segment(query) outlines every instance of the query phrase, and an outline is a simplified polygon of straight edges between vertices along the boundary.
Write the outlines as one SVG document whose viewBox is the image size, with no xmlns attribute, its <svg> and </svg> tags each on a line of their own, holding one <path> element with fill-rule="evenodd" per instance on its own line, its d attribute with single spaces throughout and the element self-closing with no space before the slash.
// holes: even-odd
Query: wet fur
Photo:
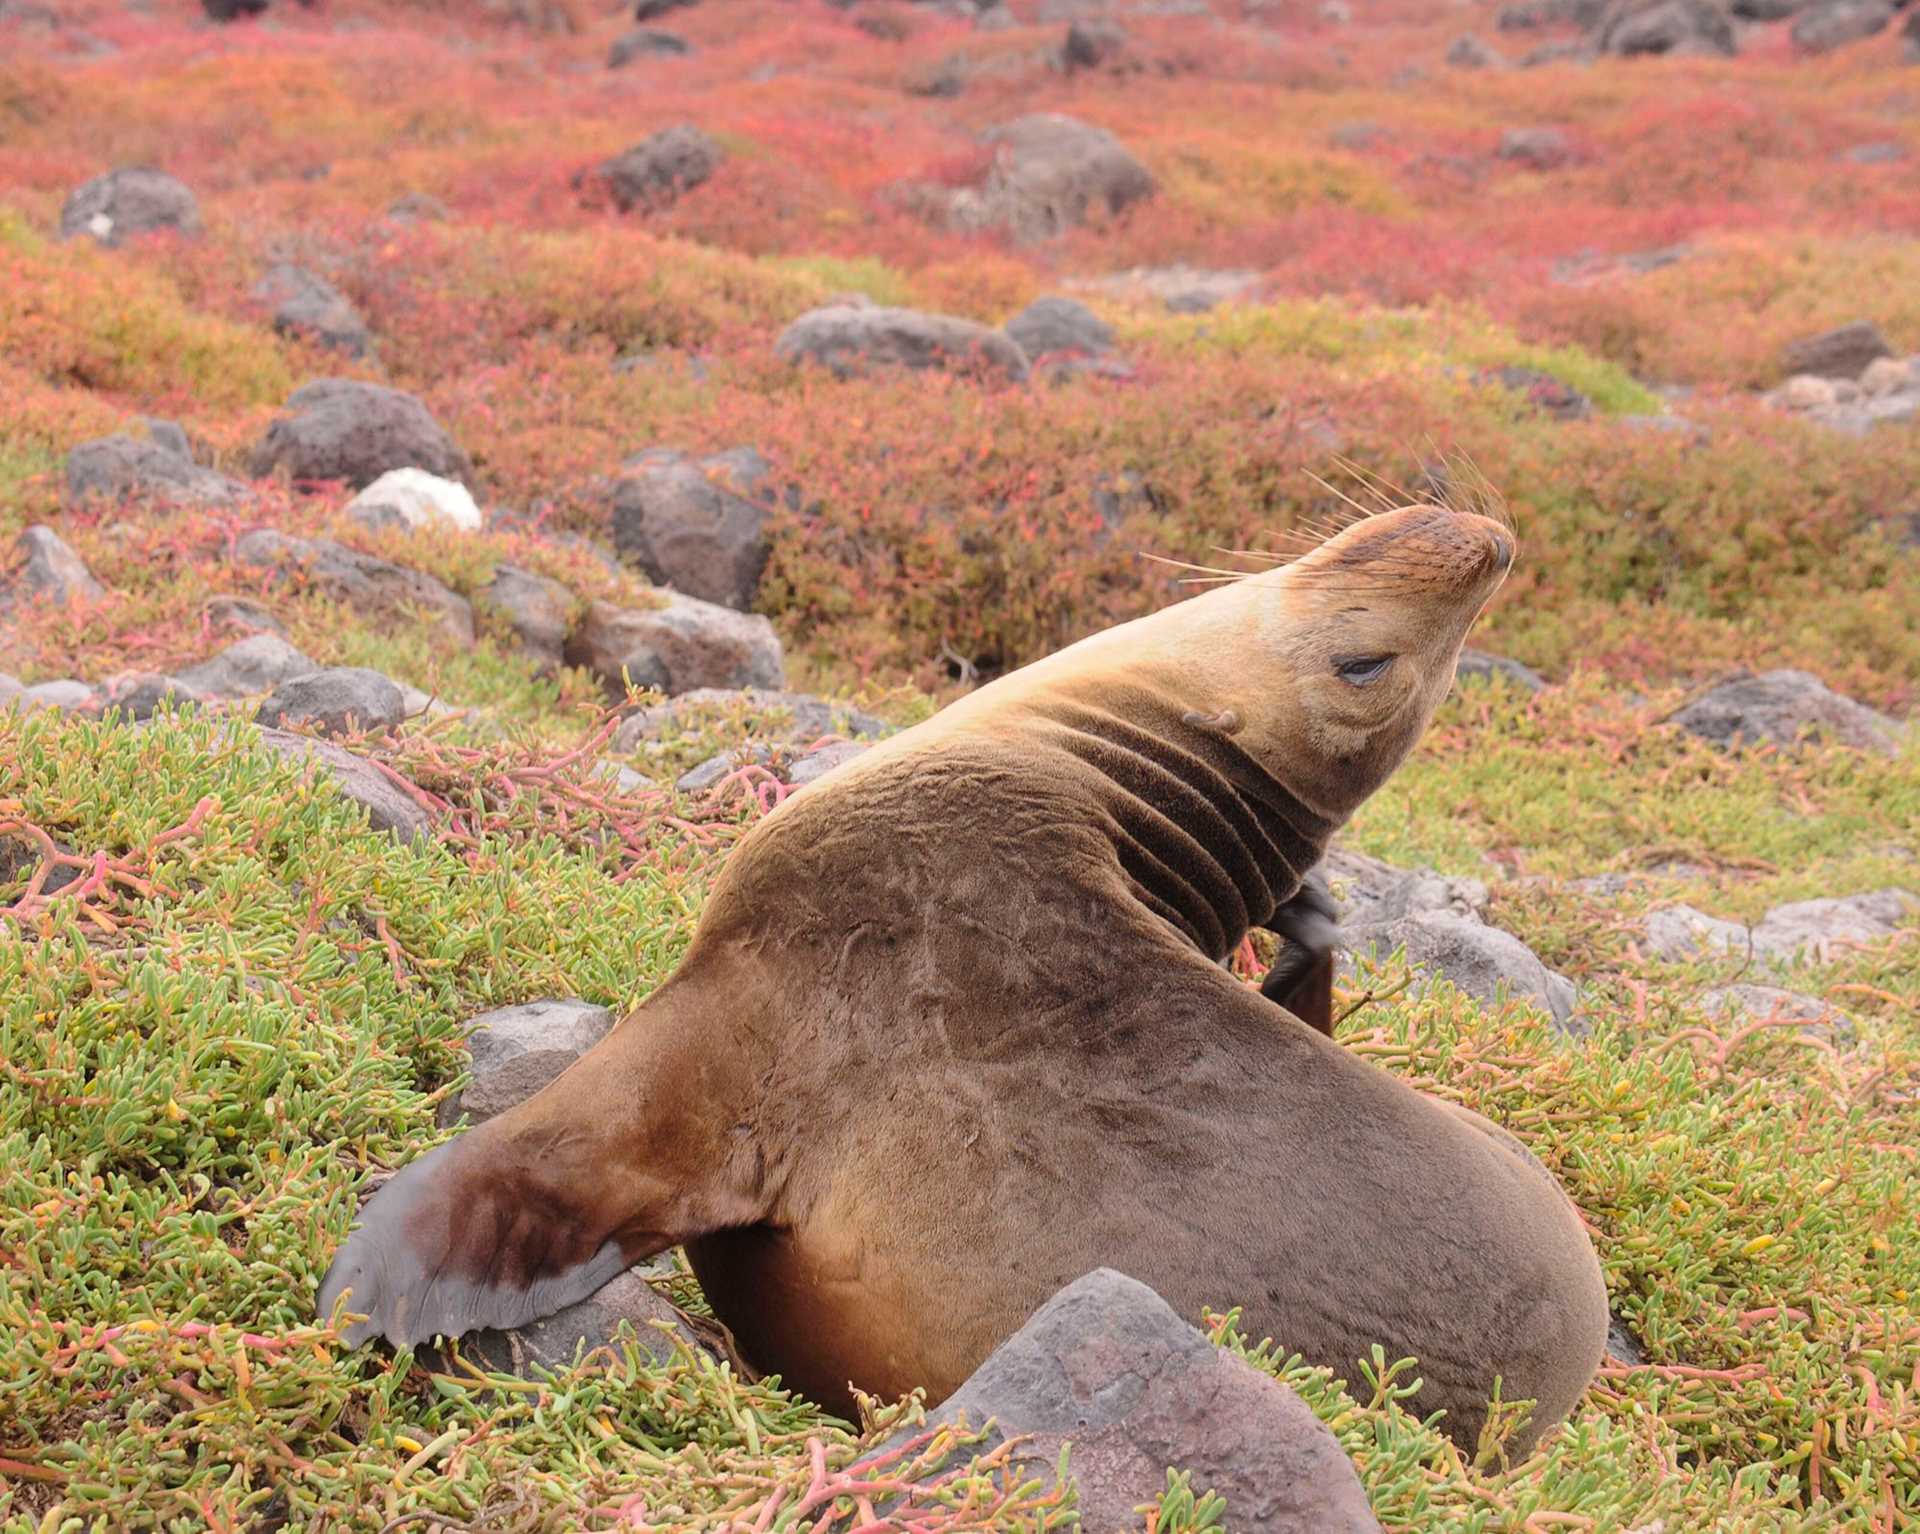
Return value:
<svg viewBox="0 0 1920 1534">
<path fill-rule="evenodd" d="M 751 1361 L 827 1405 L 846 1410 L 850 1385 L 888 1397 L 921 1386 L 939 1400 L 1059 1287 L 1100 1265 L 1136 1275 L 1190 1317 L 1204 1305 L 1244 1305 L 1246 1328 L 1347 1376 L 1374 1343 L 1420 1360 L 1420 1411 L 1442 1409 L 1455 1440 L 1474 1443 L 1492 1391 L 1539 1402 L 1529 1439 L 1570 1411 L 1600 1360 L 1607 1321 L 1604 1285 L 1577 1213 L 1549 1175 L 1507 1134 L 1347 1053 L 1218 966 L 1251 926 L 1301 918 L 1301 884 L 1340 822 L 1399 762 L 1445 690 L 1464 631 L 1493 585 L 1488 525 L 1435 510 L 1379 529 L 1372 564 L 1343 549 L 1269 592 L 1221 593 L 1102 635 L 980 691 L 801 792 L 744 838 L 720 874 L 684 962 L 654 996 L 572 1069 L 528 1102 L 423 1158 L 377 1196 L 322 1287 L 323 1311 L 342 1298 L 394 1340 L 524 1321 L 597 1287 L 606 1267 L 684 1242 L 708 1297 Z M 1373 700 L 1368 757 L 1323 757 L 1313 741 L 1362 730 L 1359 705 L 1320 674 L 1358 620 L 1342 582 L 1419 559 L 1419 669 Z M 1287 993 L 1321 994 L 1310 966 Z"/>
</svg>

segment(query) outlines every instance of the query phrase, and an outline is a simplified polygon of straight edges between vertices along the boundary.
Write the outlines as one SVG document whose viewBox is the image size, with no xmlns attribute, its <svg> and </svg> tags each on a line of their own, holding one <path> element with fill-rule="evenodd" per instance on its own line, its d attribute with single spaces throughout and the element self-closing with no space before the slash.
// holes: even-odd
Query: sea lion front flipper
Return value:
<svg viewBox="0 0 1920 1534">
<path fill-rule="evenodd" d="M 1340 944 L 1336 909 L 1323 875 L 1310 872 L 1293 897 L 1276 909 L 1264 926 L 1285 940 L 1262 984 L 1261 994 L 1322 1034 L 1332 1037 L 1332 986 L 1335 952 Z"/>
</svg>

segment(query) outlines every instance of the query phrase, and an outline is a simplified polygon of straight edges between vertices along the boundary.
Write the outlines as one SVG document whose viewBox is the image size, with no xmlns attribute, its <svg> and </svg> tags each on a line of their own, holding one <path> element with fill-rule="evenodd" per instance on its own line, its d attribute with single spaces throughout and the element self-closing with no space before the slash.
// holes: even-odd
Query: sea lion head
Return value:
<svg viewBox="0 0 1920 1534">
<path fill-rule="evenodd" d="M 1422 503 L 1370 515 L 1286 565 L 1243 578 L 1195 601 L 1216 608 L 1180 648 L 1194 688 L 1222 714 L 1232 714 L 1236 741 L 1309 807 L 1332 822 L 1343 822 L 1393 773 L 1416 743 L 1450 688 L 1465 635 L 1513 566 L 1517 543 L 1512 529 L 1487 516 Z"/>
</svg>

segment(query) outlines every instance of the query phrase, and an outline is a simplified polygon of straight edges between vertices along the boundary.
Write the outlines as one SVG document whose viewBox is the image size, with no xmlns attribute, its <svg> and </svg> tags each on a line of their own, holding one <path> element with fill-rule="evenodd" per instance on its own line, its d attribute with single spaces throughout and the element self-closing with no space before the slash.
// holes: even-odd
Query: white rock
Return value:
<svg viewBox="0 0 1920 1534">
<path fill-rule="evenodd" d="M 1780 391 L 1781 402 L 1789 409 L 1802 410 L 1828 408 L 1837 403 L 1837 393 L 1833 381 L 1812 375 L 1798 375 L 1789 379 Z"/>
<path fill-rule="evenodd" d="M 465 531 L 479 531 L 485 520 L 471 493 L 463 485 L 416 468 L 400 468 L 383 473 L 356 496 L 347 506 L 349 516 L 373 526 L 395 519 L 411 529 L 446 523 Z"/>
<path fill-rule="evenodd" d="M 1878 358 L 1868 364 L 1859 381 L 1860 390 L 1869 397 L 1878 398 L 1906 391 L 1914 386 L 1915 380 L 1910 359 Z"/>
</svg>

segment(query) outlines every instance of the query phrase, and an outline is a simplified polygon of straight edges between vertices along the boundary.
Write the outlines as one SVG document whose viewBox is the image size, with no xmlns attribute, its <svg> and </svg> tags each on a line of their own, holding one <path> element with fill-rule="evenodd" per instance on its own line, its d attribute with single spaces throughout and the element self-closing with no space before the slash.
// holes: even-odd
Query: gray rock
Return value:
<svg viewBox="0 0 1920 1534">
<path fill-rule="evenodd" d="M 191 237 L 202 231 L 195 195 L 180 181 L 151 167 L 129 167 L 110 172 L 76 187 L 63 206 L 59 232 L 62 241 L 86 235 L 105 246 L 117 246 L 130 237 L 167 229 Z"/>
<path fill-rule="evenodd" d="M 1476 879 L 1443 876 L 1430 869 L 1404 869 L 1343 847 L 1332 848 L 1318 867 L 1328 880 L 1343 926 L 1354 932 L 1391 924 L 1420 913 L 1439 911 L 1483 921 L 1490 903 L 1486 884 Z"/>
<path fill-rule="evenodd" d="M 179 679 L 151 672 L 131 671 L 118 674 L 99 684 L 86 710 L 104 716 L 112 712 L 122 721 L 144 721 L 152 718 L 164 704 L 177 710 L 197 707 L 202 699 Z"/>
<path fill-rule="evenodd" d="M 1115 217 L 1153 197 L 1158 189 L 1148 170 L 1109 132 L 1061 114 L 1031 114 L 989 131 L 986 138 L 996 157 L 981 189 L 956 193 L 947 215 L 963 228 L 1003 227 L 1024 243 L 1044 241 L 1103 217 Z"/>
<path fill-rule="evenodd" d="M 880 737 L 894 732 L 891 723 L 857 708 L 806 694 L 756 688 L 737 689 L 702 688 L 690 690 L 661 703 L 640 708 L 623 720 L 608 748 L 619 754 L 631 754 L 646 742 L 698 727 L 704 720 L 736 720 L 742 730 L 771 743 L 804 746 L 831 735 Z"/>
<path fill-rule="evenodd" d="M 1054 296 L 1037 299 L 1004 325 L 1004 329 L 1029 359 L 1061 357 L 1102 357 L 1113 349 L 1114 333 L 1090 308 L 1074 299 Z"/>
<path fill-rule="evenodd" d="M 1512 935 L 1473 918 L 1447 911 L 1427 910 L 1378 927 L 1351 927 L 1347 939 L 1356 951 L 1372 945 L 1383 956 L 1404 945 L 1409 968 L 1442 976 L 1459 990 L 1491 1005 L 1503 990 L 1513 997 L 1531 1000 L 1547 1012 L 1559 1028 L 1568 1032 L 1578 994 L 1572 980 L 1546 968 L 1526 946 Z"/>
<path fill-rule="evenodd" d="M 1710 916 L 1688 905 L 1676 905 L 1650 913 L 1645 922 L 1646 948 L 1654 957 L 1674 962 L 1725 955 L 1787 964 L 1798 958 L 1820 963 L 1829 962 L 1847 946 L 1882 942 L 1920 917 L 1920 899 L 1903 889 L 1889 888 L 1850 897 L 1828 897 L 1782 905 L 1768 912 L 1754 928 Z"/>
<path fill-rule="evenodd" d="M 1909 157 L 1904 145 L 1894 141 L 1881 140 L 1851 146 L 1837 157 L 1847 163 L 1870 165 L 1900 163 Z"/>
<path fill-rule="evenodd" d="M 567 663 L 588 669 L 601 679 L 609 697 L 617 701 L 627 695 L 623 673 L 636 685 L 676 694 L 699 688 L 781 687 L 785 677 L 780 642 L 766 619 L 669 591 L 661 608 L 624 610 L 604 601 L 592 602 L 566 648 Z"/>
<path fill-rule="evenodd" d="M 1028 375 L 1027 355 L 1004 333 L 962 318 L 898 308 L 833 305 L 809 311 L 791 324 L 776 342 L 777 354 L 790 361 L 811 360 L 825 365 L 838 377 L 856 376 L 878 366 L 975 372 L 1019 382 Z"/>
<path fill-rule="evenodd" d="M 1595 41 L 1601 52 L 1623 56 L 1654 55 L 1672 53 L 1706 53 L 1730 56 L 1738 51 L 1732 23 L 1726 12 L 1708 0 L 1617 0 L 1601 18 L 1595 30 Z"/>
<path fill-rule="evenodd" d="M 294 481 L 341 481 L 359 491 L 390 470 L 410 467 L 467 483 L 473 476 L 472 463 L 419 399 L 401 391 L 355 380 L 329 378 L 307 384 L 288 397 L 286 413 L 275 420 L 253 452 L 250 471 L 260 478 L 283 468 Z"/>
<path fill-rule="evenodd" d="M 1504 68 L 1507 62 L 1505 57 L 1474 34 L 1468 33 L 1456 38 L 1445 53 L 1445 62 L 1455 68 L 1475 70 Z"/>
<path fill-rule="evenodd" d="M 615 791 L 622 794 L 634 794 L 658 788 L 656 780 L 625 764 L 603 759 L 597 766 L 596 775 L 604 780 L 610 780 Z"/>
<path fill-rule="evenodd" d="M 488 585 L 476 595 L 482 605 L 498 610 L 508 619 L 523 652 L 547 668 L 558 668 L 563 662 L 563 650 L 576 600 L 573 592 L 559 582 L 512 565 L 498 565 Z"/>
<path fill-rule="evenodd" d="M 576 179 L 579 185 L 603 191 L 621 213 L 661 211 L 678 201 L 681 196 L 709 180 L 724 159 L 724 152 L 710 136 L 692 124 L 680 124 L 659 131 Z"/>
<path fill-rule="evenodd" d="M 73 679 L 59 679 L 29 686 L 22 691 L 19 698 L 20 706 L 27 712 L 41 707 L 65 711 L 85 711 L 91 704 L 95 695 L 94 689 L 86 683 Z"/>
<path fill-rule="evenodd" d="M 1772 22 L 1783 20 L 1804 9 L 1813 0 L 1732 0 L 1729 7 L 1731 14 L 1744 20 L 1763 22 Z"/>
<path fill-rule="evenodd" d="M 696 461 L 672 449 L 654 449 L 629 460 L 609 487 L 613 541 L 619 553 L 639 566 L 655 584 L 743 611 L 751 608 L 772 548 L 766 533 L 766 484 L 771 469 L 758 453 L 746 448 Z"/>
<path fill-rule="evenodd" d="M 368 327 L 348 299 L 326 280 L 296 265 L 283 262 L 273 266 L 253 289 L 253 299 L 273 310 L 273 327 L 281 335 L 310 339 L 319 345 L 355 359 L 364 356 L 372 343 Z"/>
<path fill-rule="evenodd" d="M 1020 1438 L 1011 1454 L 1017 1473 L 1053 1483 L 1064 1448 L 1081 1527 L 1090 1534 L 1115 1534 L 1144 1526 L 1137 1508 L 1161 1496 L 1169 1464 L 1190 1472 L 1195 1491 L 1210 1489 L 1224 1499 L 1229 1526 L 1239 1534 L 1377 1534 L 1380 1528 L 1350 1459 L 1329 1430 L 1286 1385 L 1210 1343 L 1146 1285 L 1110 1269 L 1098 1269 L 1063 1288 L 992 1354 L 949 1399 L 927 1415 L 928 1426 L 964 1420 L 971 1429 L 997 1424 L 977 1452 Z"/>
<path fill-rule="evenodd" d="M 786 781 L 797 788 L 814 783 L 835 769 L 871 750 L 871 741 L 841 741 L 827 744 L 803 755 L 793 762 L 786 775 Z"/>
<path fill-rule="evenodd" d="M 1790 31 L 1793 43 L 1804 51 L 1817 54 L 1831 51 L 1874 35 L 1886 29 L 1893 21 L 1894 9 L 1886 0 L 1826 0 L 1800 12 Z"/>
<path fill-rule="evenodd" d="M 1465 647 L 1460 653 L 1456 669 L 1456 681 L 1488 681 L 1497 675 L 1506 679 L 1529 693 L 1537 693 L 1549 685 L 1541 675 L 1518 661 Z"/>
<path fill-rule="evenodd" d="M 1802 1029 L 1841 1044 L 1851 1043 L 1857 1035 L 1856 1023 L 1846 1013 L 1815 997 L 1769 985 L 1737 984 L 1706 990 L 1699 999 L 1700 1010 L 1708 1016 L 1740 1024 L 1785 1020 L 1802 1024 Z"/>
<path fill-rule="evenodd" d="M 240 564 L 272 568 L 287 578 L 302 578 L 330 598 L 366 616 L 391 621 L 419 613 L 431 618 L 450 641 L 470 646 L 476 639 L 470 604 L 429 575 L 351 550 L 331 540 L 291 538 L 273 529 L 258 529 L 239 538 L 234 553 Z"/>
<path fill-rule="evenodd" d="M 636 0 L 632 19 L 637 23 L 644 23 L 668 14 L 675 10 L 695 5 L 699 0 Z"/>
<path fill-rule="evenodd" d="M 256 733 L 261 744 L 283 758 L 310 763 L 315 772 L 323 772 L 336 784 L 342 795 L 365 811 L 373 830 L 389 833 L 402 842 L 415 842 L 429 837 L 433 820 L 423 805 L 368 760 L 332 742 L 272 729 L 260 729 Z"/>
<path fill-rule="evenodd" d="M 747 765 L 768 765 L 777 757 L 774 748 L 762 743 L 752 743 L 709 757 L 684 773 L 675 781 L 675 790 L 685 794 L 703 793 L 713 788 L 730 774 Z"/>
<path fill-rule="evenodd" d="M 449 1128 L 463 1115 L 475 1126 L 526 1100 L 569 1067 L 612 1029 L 616 1018 L 609 1009 L 574 999 L 549 999 L 496 1009 L 470 1019 L 465 1028 L 472 1080 L 467 1087 L 443 1100 L 436 1113 L 439 1126 Z"/>
<path fill-rule="evenodd" d="M 186 432 L 178 423 L 169 420 L 147 417 L 145 423 L 149 438 L 153 443 L 180 458 L 192 461 L 194 457 L 193 446 Z"/>
<path fill-rule="evenodd" d="M 257 722 L 266 728 L 299 723 L 328 736 L 387 729 L 399 725 L 406 716 L 405 700 L 398 685 L 381 673 L 364 668 L 328 668 L 292 678 L 280 684 L 258 709 Z"/>
<path fill-rule="evenodd" d="M 1757 675 L 1741 674 L 1722 682 L 1676 711 L 1669 720 L 1689 732 L 1728 749 L 1763 743 L 1793 748 L 1806 736 L 1890 755 L 1896 752 L 1901 723 L 1832 691 L 1810 674 L 1795 670 L 1778 670 Z"/>
<path fill-rule="evenodd" d="M 16 551 L 25 555 L 24 565 L 0 593 L 0 609 L 10 606 L 22 597 L 65 604 L 70 601 L 96 601 L 106 596 L 105 588 L 97 581 L 77 554 L 50 528 L 40 523 L 27 527 L 16 541 Z"/>
<path fill-rule="evenodd" d="M 1614 1359 L 1631 1367 L 1638 1367 L 1648 1362 L 1643 1346 L 1626 1321 L 1615 1312 L 1610 1311 L 1607 1341 L 1607 1352 Z M 1652 1528 L 1661 1527 L 1657 1522 Z"/>
<path fill-rule="evenodd" d="M 217 655 L 179 673 L 177 680 L 195 693 L 211 698 L 234 699 L 266 692 L 291 679 L 316 672 L 315 663 L 285 639 L 273 633 L 257 633 L 230 646 Z"/>
<path fill-rule="evenodd" d="M 1562 167 L 1572 158 L 1572 149 L 1565 133 L 1556 127 L 1511 128 L 1504 132 L 1497 152 L 1500 159 L 1520 164 L 1530 169 L 1544 171 Z"/>
<path fill-rule="evenodd" d="M 249 597 L 225 595 L 209 599 L 203 610 L 209 628 L 215 632 L 266 633 L 286 638 L 286 627 L 265 604 Z"/>
<path fill-rule="evenodd" d="M 1126 32 L 1115 22 L 1102 18 L 1075 19 L 1069 25 L 1061 52 L 1061 63 L 1068 72 L 1096 69 L 1119 62 L 1126 53 L 1129 39 Z"/>
<path fill-rule="evenodd" d="M 490 1371 L 532 1378 L 537 1370 L 553 1371 L 572 1366 L 577 1356 L 615 1341 L 622 1321 L 630 1323 L 636 1344 L 643 1354 L 663 1364 L 673 1356 L 674 1348 L 653 1322 L 668 1322 L 685 1343 L 698 1345 L 670 1303 L 652 1288 L 638 1270 L 627 1270 L 587 1299 L 521 1328 L 508 1331 L 486 1329 L 459 1339 L 460 1355 Z"/>
<path fill-rule="evenodd" d="M 431 222 L 445 222 L 451 219 L 452 212 L 445 202 L 430 194 L 416 191 L 404 194 L 388 206 L 385 216 L 389 221 L 403 225 Z"/>
<path fill-rule="evenodd" d="M 0 832 L 0 891 L 11 889 L 22 890 L 30 883 L 42 865 L 43 857 L 39 844 L 16 834 Z M 57 862 L 49 866 L 38 893 L 42 897 L 51 896 L 82 878 L 84 871 L 71 865 Z M 76 855 L 74 847 L 55 837 L 52 845 L 57 854 L 70 857 Z M 0 899 L 0 905 L 12 903 L 18 895 L 10 895 Z M 4 708 L 4 701 L 0 699 L 0 708 Z"/>
<path fill-rule="evenodd" d="M 1517 365 L 1488 368 L 1476 376 L 1483 381 L 1497 383 L 1511 393 L 1521 396 L 1534 408 L 1556 419 L 1563 420 L 1587 419 L 1592 413 L 1592 405 L 1588 398 L 1559 379 L 1541 370 Z"/>
<path fill-rule="evenodd" d="M 241 482 L 197 464 L 162 442 L 117 435 L 82 443 L 69 453 L 66 464 L 66 501 L 75 505 L 98 499 L 117 502 L 135 500 L 198 505 L 234 505 L 251 499 L 251 491 Z"/>
<path fill-rule="evenodd" d="M 1857 379 L 1873 361 L 1893 355 L 1891 348 L 1875 323 L 1859 321 L 1795 341 L 1784 349 L 1781 359 L 1783 369 L 1789 374 L 1841 379 Z"/>
<path fill-rule="evenodd" d="M 0 711 L 8 707 L 23 694 L 25 687 L 17 678 L 8 673 L 0 672 Z"/>
<path fill-rule="evenodd" d="M 608 69 L 620 69 L 637 60 L 652 57 L 674 57 L 688 55 L 694 51 L 688 42 L 672 34 L 643 28 L 632 31 L 620 37 L 610 46 L 607 61 Z"/>
</svg>

